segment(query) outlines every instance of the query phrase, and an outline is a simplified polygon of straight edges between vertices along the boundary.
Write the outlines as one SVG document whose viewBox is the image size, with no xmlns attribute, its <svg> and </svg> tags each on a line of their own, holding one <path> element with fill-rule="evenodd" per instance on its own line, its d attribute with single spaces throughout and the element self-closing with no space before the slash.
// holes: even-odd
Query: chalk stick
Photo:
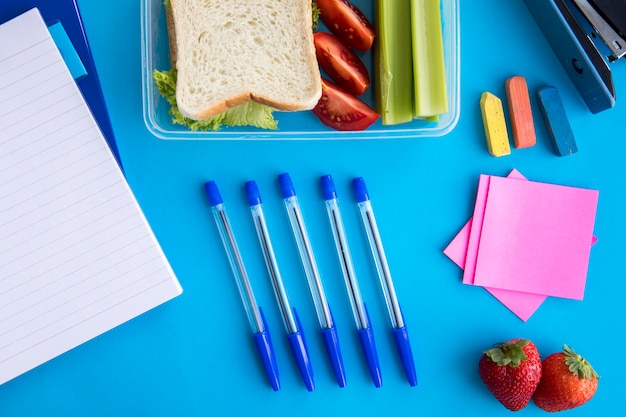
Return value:
<svg viewBox="0 0 626 417">
<path fill-rule="evenodd" d="M 568 118 L 557 88 L 553 86 L 543 86 L 537 90 L 537 95 L 542 114 L 548 130 L 555 151 L 557 155 L 562 156 L 570 155 L 578 151 L 573 132 L 570 125 Z"/>
<path fill-rule="evenodd" d="M 527 148 L 536 145 L 536 137 L 528 89 L 526 81 L 523 76 L 515 76 L 506 80 L 505 85 L 514 143 L 515 148 Z"/>
<path fill-rule="evenodd" d="M 502 102 L 498 97 L 489 92 L 484 92 L 481 96 L 480 104 L 483 122 L 487 143 L 489 153 L 497 157 L 511 154 Z"/>
</svg>

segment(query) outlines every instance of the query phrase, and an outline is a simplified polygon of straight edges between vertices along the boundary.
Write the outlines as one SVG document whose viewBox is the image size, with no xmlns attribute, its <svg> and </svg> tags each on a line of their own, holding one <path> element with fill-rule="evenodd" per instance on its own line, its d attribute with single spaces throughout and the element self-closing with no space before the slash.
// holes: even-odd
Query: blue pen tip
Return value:
<svg viewBox="0 0 626 417">
<path fill-rule="evenodd" d="M 259 306 L 259 310 L 264 326 L 264 330 L 253 335 L 253 338 L 263 365 L 267 377 L 274 391 L 280 390 L 279 373 L 276 360 L 271 338 L 269 329 L 266 322 L 262 309 Z"/>
<path fill-rule="evenodd" d="M 324 329 L 321 331 L 326 348 L 333 370 L 335 376 L 339 386 L 342 388 L 346 386 L 346 380 L 343 361 L 339 343 L 339 339 L 334 323 L 332 327 Z M 331 319 L 332 317 L 332 310 L 331 312 Z"/>
<path fill-rule="evenodd" d="M 291 179 L 288 173 L 283 173 L 279 175 L 279 182 L 283 198 L 288 198 L 292 197 L 296 195 L 294 187 Z"/>
<path fill-rule="evenodd" d="M 364 180 L 361 176 L 357 178 L 353 179 L 353 188 L 356 199 L 359 203 L 369 200 L 369 196 L 367 190 Z"/>
<path fill-rule="evenodd" d="M 373 382 L 376 387 L 382 387 L 382 379 L 379 362 L 373 332 L 371 326 L 370 328 L 359 330 L 358 333 L 359 339 L 370 375 Z"/>
<path fill-rule="evenodd" d="M 373 382 L 376 387 L 382 387 L 382 379 L 378 356 L 372 327 L 370 324 L 368 327 L 357 331 L 358 333 L 359 339 L 368 369 Z M 365 313 L 367 318 L 367 322 L 371 323 L 366 305 L 364 304 Z"/>
<path fill-rule="evenodd" d="M 394 328 L 393 333 L 399 355 L 408 381 L 411 386 L 417 386 L 417 379 L 411 347 L 406 327 L 401 328 Z"/>
<path fill-rule="evenodd" d="M 245 184 L 245 189 L 248 200 L 250 206 L 255 206 L 261 204 L 262 202 L 258 188 L 258 187 L 255 181 L 247 181 Z"/>
<path fill-rule="evenodd" d="M 331 175 L 325 175 L 320 178 L 322 191 L 324 200 L 332 200 L 337 198 L 336 190 L 335 187 L 334 182 Z"/>
<path fill-rule="evenodd" d="M 288 340 L 302 379 L 308 391 L 313 391 L 314 389 L 313 371 L 309 356 L 306 342 L 300 321 L 295 308 L 293 310 L 298 330 L 294 333 L 288 334 Z"/>
<path fill-rule="evenodd" d="M 211 180 L 211 181 L 206 182 L 204 186 L 209 202 L 211 206 L 216 206 L 223 203 L 219 190 L 215 181 Z"/>
</svg>

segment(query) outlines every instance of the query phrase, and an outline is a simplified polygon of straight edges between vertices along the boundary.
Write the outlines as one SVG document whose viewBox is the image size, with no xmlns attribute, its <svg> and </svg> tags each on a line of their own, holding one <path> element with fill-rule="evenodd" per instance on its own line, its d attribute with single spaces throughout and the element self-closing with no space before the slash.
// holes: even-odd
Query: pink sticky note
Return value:
<svg viewBox="0 0 626 417">
<path fill-rule="evenodd" d="M 587 271 L 598 199 L 599 191 L 535 182 L 514 180 L 492 176 L 489 181 L 489 187 L 475 265 L 474 284 L 488 287 L 575 299 L 583 299 Z"/>
<path fill-rule="evenodd" d="M 488 194 L 490 176 L 484 175 L 480 175 L 473 217 L 470 219 L 469 238 L 465 252 L 466 259 L 463 263 L 464 274 L 463 275 L 463 283 L 469 284 L 473 284 L 475 271 L 476 259 L 481 233 L 485 207 Z M 527 180 L 520 172 L 514 169 L 509 174 L 506 178 L 514 179 Z"/>
<path fill-rule="evenodd" d="M 471 224 L 473 219 L 471 217 L 468 221 L 457 234 L 444 250 L 443 253 L 462 269 L 465 269 L 465 262 L 467 254 Z"/>
<path fill-rule="evenodd" d="M 475 272 L 478 248 L 480 241 L 482 226 L 488 193 L 490 176 L 480 174 L 476 200 L 473 216 L 471 220 L 469 237 L 467 246 L 466 257 L 464 264 L 463 284 L 473 284 Z"/>
<path fill-rule="evenodd" d="M 527 321 L 547 297 L 543 295 L 493 288 L 484 288 L 490 293 L 523 321 Z M 467 255 L 470 232 L 473 218 L 469 220 L 445 249 L 443 253 L 462 269 L 464 269 Z M 519 171 L 514 170 L 506 177 L 523 180 L 527 180 Z M 486 202 L 487 193 L 482 193 L 481 196 L 486 200 L 482 202 L 483 207 Z M 592 245 L 598 240 L 594 235 L 592 238 Z M 476 253 L 470 256 L 476 257 Z"/>
<path fill-rule="evenodd" d="M 547 297 L 543 295 L 493 288 L 484 288 L 490 293 L 523 321 L 527 321 Z M 470 234 L 473 218 L 470 219 L 445 249 L 444 253 L 461 268 L 465 270 L 465 263 L 468 256 L 468 250 Z M 525 180 L 526 178 L 515 169 L 507 176 L 510 178 Z M 482 204 L 476 203 L 484 207 L 488 193 L 480 192 L 477 195 L 477 200 L 482 198 Z M 476 260 L 476 251 L 470 257 Z"/>
<path fill-rule="evenodd" d="M 527 321 L 547 297 L 544 295 L 520 292 L 503 289 L 485 287 L 485 289 L 522 320 Z M 463 270 L 468 248 L 468 244 L 472 219 L 470 219 L 446 248 L 443 253 Z"/>
</svg>

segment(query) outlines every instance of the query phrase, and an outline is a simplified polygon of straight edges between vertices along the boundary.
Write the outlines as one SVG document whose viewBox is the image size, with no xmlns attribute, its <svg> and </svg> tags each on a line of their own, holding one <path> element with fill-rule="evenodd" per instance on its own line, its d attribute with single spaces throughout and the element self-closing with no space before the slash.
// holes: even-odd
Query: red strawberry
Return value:
<svg viewBox="0 0 626 417">
<path fill-rule="evenodd" d="M 525 339 L 515 339 L 502 343 L 498 343 L 492 348 L 484 352 L 479 362 L 479 373 L 483 382 L 492 394 L 509 410 L 516 411 L 525 407 L 529 402 L 541 378 L 542 372 L 541 359 L 536 347 L 533 343 Z"/>
<path fill-rule="evenodd" d="M 599 376 L 587 361 L 568 346 L 564 344 L 563 351 L 549 355 L 543 362 L 543 376 L 534 396 L 534 401 L 537 406 L 547 411 L 554 412 L 574 408 L 584 404 L 593 397 L 597 389 Z"/>
</svg>

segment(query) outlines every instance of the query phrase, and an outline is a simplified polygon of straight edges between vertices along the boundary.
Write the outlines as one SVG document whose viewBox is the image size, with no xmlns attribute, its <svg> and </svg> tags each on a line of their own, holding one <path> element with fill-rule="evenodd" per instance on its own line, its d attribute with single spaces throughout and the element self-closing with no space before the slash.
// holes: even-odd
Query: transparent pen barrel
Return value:
<svg viewBox="0 0 626 417">
<path fill-rule="evenodd" d="M 287 297 L 286 289 L 285 289 L 271 242 L 264 215 L 261 204 L 250 207 L 255 227 L 263 253 L 264 258 L 268 272 L 270 276 L 272 285 L 281 314 L 283 322 L 288 334 L 292 334 L 298 331 L 297 325 Z"/>
<path fill-rule="evenodd" d="M 369 328 L 369 324 L 368 319 L 362 299 L 352 260 L 342 219 L 336 199 L 325 201 L 326 207 L 341 268 L 357 328 L 361 330 Z"/>
<path fill-rule="evenodd" d="M 285 205 L 305 272 L 308 283 L 320 326 L 325 329 L 333 327 L 333 323 L 328 304 L 324 291 L 312 248 L 304 222 L 300 208 L 296 196 L 284 199 Z"/>
<path fill-rule="evenodd" d="M 239 292 L 242 301 L 253 333 L 260 333 L 265 330 L 263 321 L 250 284 L 238 247 L 234 234 L 227 215 L 222 204 L 212 207 L 212 212 L 224 246 Z"/>
<path fill-rule="evenodd" d="M 384 250 L 370 201 L 358 202 L 358 205 L 366 231 L 368 240 L 382 288 L 389 313 L 393 328 L 403 328 L 404 324 L 391 275 L 387 262 Z"/>
</svg>

